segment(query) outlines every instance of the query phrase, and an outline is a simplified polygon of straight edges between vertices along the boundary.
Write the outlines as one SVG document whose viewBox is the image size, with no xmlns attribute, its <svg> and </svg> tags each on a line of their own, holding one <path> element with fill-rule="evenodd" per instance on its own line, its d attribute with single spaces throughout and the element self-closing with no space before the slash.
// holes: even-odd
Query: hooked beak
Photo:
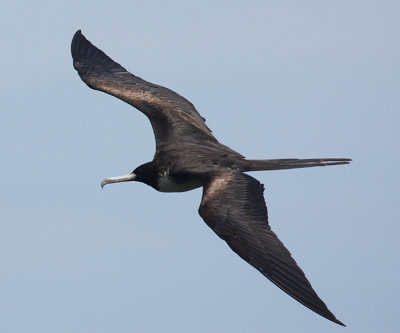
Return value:
<svg viewBox="0 0 400 333">
<path fill-rule="evenodd" d="M 106 178 L 102 180 L 101 185 L 102 189 L 105 185 L 112 183 L 123 182 L 129 181 L 132 181 L 136 179 L 136 175 L 135 173 L 131 173 L 126 175 L 121 176 L 113 177 Z"/>
</svg>

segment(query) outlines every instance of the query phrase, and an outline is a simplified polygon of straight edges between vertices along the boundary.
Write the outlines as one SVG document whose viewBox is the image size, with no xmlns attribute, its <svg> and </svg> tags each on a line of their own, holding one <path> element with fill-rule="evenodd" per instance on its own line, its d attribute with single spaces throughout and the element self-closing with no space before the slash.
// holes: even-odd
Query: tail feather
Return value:
<svg viewBox="0 0 400 333">
<path fill-rule="evenodd" d="M 285 169 L 304 168 L 322 166 L 341 165 L 350 163 L 352 159 L 346 158 L 320 158 L 316 159 L 276 159 L 254 160 L 245 160 L 248 164 L 248 171 L 274 170 Z"/>
</svg>

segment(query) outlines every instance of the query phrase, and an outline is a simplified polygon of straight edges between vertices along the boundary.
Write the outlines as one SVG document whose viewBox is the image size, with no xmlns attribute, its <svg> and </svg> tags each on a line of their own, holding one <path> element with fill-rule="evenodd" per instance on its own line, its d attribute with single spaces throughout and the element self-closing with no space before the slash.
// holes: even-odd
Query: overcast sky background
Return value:
<svg viewBox="0 0 400 333">
<path fill-rule="evenodd" d="M 116 332 L 399 332 L 400 267 L 399 252 L 399 175 L 400 1 L 92 1 L 19 1 L 4 3 L 0 15 L 1 68 L 0 173 L 0 332 Z M 180 194 L 163 194 L 139 183 L 116 184 L 100 189 L 102 178 L 124 174 L 154 157 L 154 137 L 147 117 L 121 101 L 88 88 L 73 70 L 69 44 L 77 29 L 124 67 L 145 79 L 169 87 L 192 101 L 220 141 L 250 158 L 352 157 L 355 161 L 349 166 L 252 173 L 265 184 L 270 223 L 305 272 L 317 292 L 347 329 L 331 323 L 293 300 L 241 259 L 205 225 L 197 212 L 202 189 Z"/>
</svg>

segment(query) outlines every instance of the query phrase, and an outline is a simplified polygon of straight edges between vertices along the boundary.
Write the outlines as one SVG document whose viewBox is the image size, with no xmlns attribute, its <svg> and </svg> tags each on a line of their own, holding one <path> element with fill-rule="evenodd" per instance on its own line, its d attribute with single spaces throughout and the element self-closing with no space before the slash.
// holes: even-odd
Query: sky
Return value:
<svg viewBox="0 0 400 333">
<path fill-rule="evenodd" d="M 399 254 L 400 142 L 399 133 L 400 41 L 399 1 L 138 1 L 7 1 L 0 13 L 1 70 L 0 147 L 1 153 L 0 224 L 0 333 L 24 332 L 117 332 L 399 332 L 400 265 Z M 290 298 L 239 257 L 208 228 L 197 213 L 202 189 L 184 193 L 164 194 L 140 183 L 116 184 L 100 189 L 101 179 L 127 173 L 153 158 L 155 144 L 150 124 L 143 114 L 111 96 L 89 89 L 73 70 L 69 46 L 73 35 L 79 28 L 92 42 L 133 73 L 145 79 L 172 89 L 192 101 L 218 139 L 249 158 L 283 158 L 350 157 L 354 161 L 348 166 L 251 173 L 265 185 L 270 224 L 306 274 L 316 291 L 347 329 L 330 322 Z"/>
</svg>

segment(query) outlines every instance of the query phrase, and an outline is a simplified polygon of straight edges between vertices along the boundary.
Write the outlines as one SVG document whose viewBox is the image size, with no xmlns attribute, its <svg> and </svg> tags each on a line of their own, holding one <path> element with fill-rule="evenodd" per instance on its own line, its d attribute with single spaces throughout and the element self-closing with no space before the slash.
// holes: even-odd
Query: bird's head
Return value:
<svg viewBox="0 0 400 333">
<path fill-rule="evenodd" d="M 158 170 L 156 166 L 155 166 L 153 162 L 149 162 L 138 167 L 132 172 L 128 174 L 121 176 L 105 178 L 101 183 L 102 189 L 106 185 L 112 183 L 132 181 L 137 181 L 142 182 L 156 189 L 157 184 Z"/>
</svg>

